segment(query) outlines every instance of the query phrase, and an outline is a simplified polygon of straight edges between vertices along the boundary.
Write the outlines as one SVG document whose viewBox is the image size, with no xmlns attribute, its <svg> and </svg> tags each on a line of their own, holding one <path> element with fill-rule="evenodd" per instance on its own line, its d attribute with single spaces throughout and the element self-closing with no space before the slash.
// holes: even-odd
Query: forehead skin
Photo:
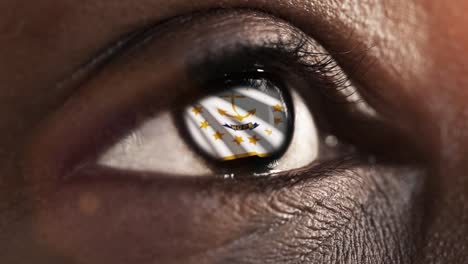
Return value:
<svg viewBox="0 0 468 264">
<path fill-rule="evenodd" d="M 399 117 L 398 125 L 409 132 L 430 157 L 431 165 L 426 194 L 423 233 L 417 263 L 462 263 L 468 259 L 468 181 L 466 160 L 468 147 L 467 119 L 468 85 L 468 37 L 466 33 L 468 1 L 411 0 L 321 1 L 308 0 L 278 1 L 264 0 L 208 0 L 192 1 L 126 0 L 120 1 L 102 0 L 64 1 L 52 0 L 29 1 L 25 0 L 4 0 L 0 4 L 0 165 L 1 208 L 8 208 L 0 214 L 5 221 L 0 224 L 13 247 L 13 254 L 43 254 L 29 234 L 27 223 L 13 221 L 22 215 L 29 205 L 13 206 L 24 197 L 16 190 L 28 182 L 19 175 L 21 150 L 31 130 L 72 92 L 68 87 L 56 84 L 73 73 L 76 68 L 86 62 L 101 49 L 122 35 L 149 23 L 193 11 L 216 7 L 246 7 L 257 8 L 281 16 L 317 39 L 329 50 L 350 50 L 356 47 L 371 47 L 368 58 L 374 65 L 366 74 L 356 78 L 363 85 L 368 98 L 384 112 Z"/>
</svg>

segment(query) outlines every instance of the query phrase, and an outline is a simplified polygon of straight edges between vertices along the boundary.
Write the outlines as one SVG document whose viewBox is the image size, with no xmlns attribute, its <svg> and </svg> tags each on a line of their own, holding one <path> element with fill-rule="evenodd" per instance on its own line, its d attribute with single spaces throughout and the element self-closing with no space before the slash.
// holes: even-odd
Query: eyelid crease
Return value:
<svg viewBox="0 0 468 264">
<path fill-rule="evenodd" d="M 186 14 L 180 14 L 170 17 L 169 17 L 157 22 L 150 22 L 143 26 L 129 32 L 123 34 L 115 40 L 105 47 L 99 50 L 89 59 L 76 69 L 68 76 L 58 81 L 55 86 L 58 87 L 78 85 L 86 76 L 94 71 L 99 69 L 116 58 L 142 45 L 151 38 L 153 38 L 159 33 L 164 33 L 164 27 L 174 23 L 186 23 L 189 21 L 204 15 L 220 13 L 241 13 L 245 12 L 262 15 L 276 19 L 282 22 L 291 23 L 283 17 L 279 18 L 265 10 L 246 7 L 235 7 L 233 8 L 214 8 L 196 11 Z M 353 52 L 352 50 L 340 52 L 334 54 L 338 55 L 345 55 Z"/>
</svg>

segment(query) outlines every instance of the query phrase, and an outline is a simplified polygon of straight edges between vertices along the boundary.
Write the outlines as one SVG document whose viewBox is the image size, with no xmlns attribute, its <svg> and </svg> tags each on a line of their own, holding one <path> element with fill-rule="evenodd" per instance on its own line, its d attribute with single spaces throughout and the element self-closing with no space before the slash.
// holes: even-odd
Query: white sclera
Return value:
<svg viewBox="0 0 468 264">
<path fill-rule="evenodd" d="M 98 159 L 98 164 L 113 168 L 145 172 L 154 172 L 167 174 L 200 176 L 205 175 L 209 175 L 211 172 L 205 165 L 202 158 L 195 154 L 189 147 L 181 137 L 176 127 L 173 119 L 169 112 L 165 112 L 146 122 L 108 150 Z"/>
<path fill-rule="evenodd" d="M 124 138 L 105 152 L 98 160 L 98 164 L 111 168 L 145 172 L 151 172 L 177 176 L 210 176 L 214 173 L 207 165 L 207 161 L 191 148 L 181 136 L 170 113 L 166 112 L 154 117 L 132 131 Z M 295 116 L 295 127 L 288 127 L 288 122 L 283 122 L 284 127 L 277 127 L 273 132 L 283 131 L 288 134 L 290 128 L 293 135 L 288 147 L 282 156 L 275 162 L 274 171 L 282 171 L 291 170 L 306 166 L 313 162 L 318 157 L 319 147 L 318 134 L 310 111 L 300 96 L 292 91 L 292 104 L 294 108 Z M 284 143 L 284 137 L 268 145 L 258 145 L 262 140 L 261 136 L 268 136 L 268 133 L 258 133 L 260 140 L 257 145 L 251 144 L 246 134 L 241 145 L 246 143 L 258 147 L 255 151 L 266 153 L 266 151 L 274 151 Z M 188 129 L 200 129 L 200 123 L 190 121 Z M 192 135 L 195 143 L 204 142 L 202 138 L 198 140 Z M 249 105 L 241 105 L 245 108 L 250 110 Z M 264 132 L 266 128 L 256 127 Z M 213 156 L 221 159 L 225 156 Z M 246 118 L 242 123 L 249 123 Z M 245 93 L 241 88 L 239 94 Z M 272 114 L 279 115 L 279 111 Z M 213 151 L 214 155 L 218 155 L 216 151 Z M 287 112 L 283 112 L 286 118 Z M 193 110 L 189 107 L 188 111 Z M 230 142 L 236 145 L 238 143 Z M 241 115 L 243 112 L 238 111 Z M 187 114 L 185 117 L 187 122 Z"/>
<path fill-rule="evenodd" d="M 318 131 L 311 113 L 299 94 L 292 92 L 292 97 L 295 113 L 295 124 L 293 136 L 290 144 L 288 148 L 281 158 L 277 162 L 276 166 L 273 170 L 277 171 L 284 171 L 304 167 L 310 164 L 318 158 L 319 154 L 319 138 Z"/>
</svg>

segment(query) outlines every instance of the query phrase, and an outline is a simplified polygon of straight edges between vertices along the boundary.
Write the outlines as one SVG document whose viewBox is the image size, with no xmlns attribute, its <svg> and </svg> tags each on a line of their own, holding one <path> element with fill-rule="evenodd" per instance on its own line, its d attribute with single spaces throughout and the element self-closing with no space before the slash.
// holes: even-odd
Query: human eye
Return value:
<svg viewBox="0 0 468 264">
<path fill-rule="evenodd" d="M 99 160 L 99 164 L 109 167 L 122 169 L 154 171 L 185 175 L 205 175 L 221 174 L 225 177 L 232 177 L 241 170 L 255 174 L 277 172 L 308 165 L 316 159 L 318 152 L 318 142 L 317 133 L 313 119 L 302 98 L 294 90 L 292 95 L 271 81 L 262 68 L 254 71 L 243 72 L 241 77 L 235 77 L 230 74 L 223 74 L 223 79 L 210 83 L 220 88 L 219 92 L 200 99 L 173 114 L 164 113 L 145 122 L 105 153 Z M 152 159 L 153 155 L 159 158 Z"/>
<path fill-rule="evenodd" d="M 285 174 L 299 170 L 312 169 L 328 163 L 372 153 L 372 147 L 386 138 L 366 138 L 366 144 L 352 134 L 379 124 L 377 114 L 362 98 L 355 86 L 330 53 L 314 40 L 286 22 L 270 17 L 249 17 L 241 27 L 236 19 L 219 11 L 200 18 L 194 16 L 187 19 L 174 19 L 131 37 L 128 46 L 120 52 L 113 63 L 88 81 L 80 93 L 69 101 L 62 112 L 76 126 L 65 124 L 52 130 L 60 137 L 70 136 L 69 143 L 60 145 L 57 152 L 64 156 L 65 166 L 71 173 L 85 174 L 120 173 L 151 177 L 155 175 L 176 176 L 200 176 L 243 177 Z M 208 21 L 224 24 L 222 28 L 208 25 Z M 80 124 L 78 131 L 70 131 L 70 127 L 77 128 L 76 123 Z"/>
</svg>

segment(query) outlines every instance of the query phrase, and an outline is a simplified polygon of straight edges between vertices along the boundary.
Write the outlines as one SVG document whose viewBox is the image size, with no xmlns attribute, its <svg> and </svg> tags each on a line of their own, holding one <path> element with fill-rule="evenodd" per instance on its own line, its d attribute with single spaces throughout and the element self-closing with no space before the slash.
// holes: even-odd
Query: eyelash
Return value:
<svg viewBox="0 0 468 264">
<path fill-rule="evenodd" d="M 227 51 L 221 51 L 222 55 L 215 57 L 214 56 L 205 58 L 202 62 L 193 63 L 190 67 L 190 75 L 194 77 L 199 85 L 205 85 L 216 80 L 220 75 L 224 76 L 248 74 L 260 75 L 256 69 L 261 69 L 265 72 L 264 77 L 272 78 L 277 81 L 275 74 L 280 73 L 295 72 L 297 76 L 303 77 L 307 76 L 308 81 L 320 92 L 331 100 L 336 100 L 331 103 L 352 103 L 343 98 L 338 98 L 335 92 L 346 90 L 349 95 L 356 93 L 356 89 L 351 85 L 348 76 L 341 70 L 335 60 L 331 55 L 323 53 L 308 52 L 306 48 L 306 40 L 300 40 L 300 44 L 291 48 L 286 48 L 289 44 L 280 42 L 276 43 L 274 47 L 266 47 L 254 48 L 243 46 Z M 314 58 L 313 63 L 307 58 Z"/>
</svg>

